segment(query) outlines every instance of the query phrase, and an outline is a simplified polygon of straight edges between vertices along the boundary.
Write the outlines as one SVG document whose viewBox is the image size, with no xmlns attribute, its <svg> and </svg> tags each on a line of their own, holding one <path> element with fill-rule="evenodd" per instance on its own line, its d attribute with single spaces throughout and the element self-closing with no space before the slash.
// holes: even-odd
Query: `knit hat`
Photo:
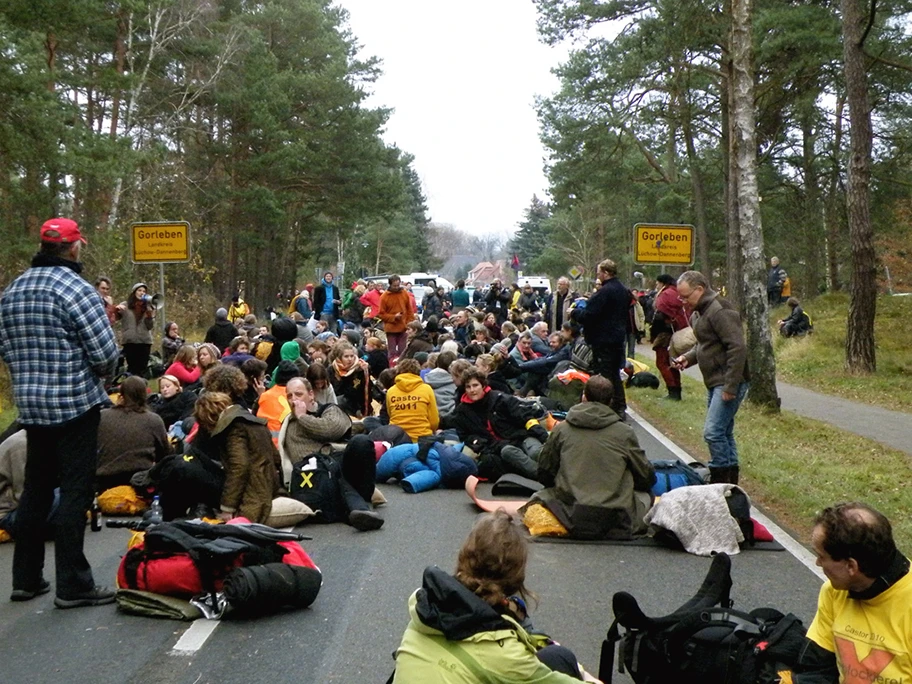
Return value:
<svg viewBox="0 0 912 684">
<path fill-rule="evenodd" d="M 669 274 L 663 273 L 656 277 L 656 281 L 663 284 L 667 286 L 670 285 L 674 285 L 676 281 L 674 277 Z"/>
<path fill-rule="evenodd" d="M 287 342 L 294 339 L 297 334 L 297 325 L 293 319 L 285 317 L 280 317 L 273 321 L 271 330 L 273 335 L 277 341 Z"/>
<path fill-rule="evenodd" d="M 296 377 L 301 377 L 300 370 L 293 360 L 282 359 L 277 366 L 275 378 L 275 384 L 281 386 L 287 385 L 288 381 Z"/>
<path fill-rule="evenodd" d="M 215 316 L 217 321 L 222 321 L 227 320 L 228 316 L 228 312 L 224 307 L 220 307 L 216 312 Z"/>
<path fill-rule="evenodd" d="M 506 355 L 509 351 L 509 345 L 502 342 L 493 345 L 491 349 L 491 353 L 494 354 Z"/>
<path fill-rule="evenodd" d="M 428 352 L 420 351 L 415 353 L 413 358 L 420 364 L 426 363 L 429 355 Z"/>
</svg>

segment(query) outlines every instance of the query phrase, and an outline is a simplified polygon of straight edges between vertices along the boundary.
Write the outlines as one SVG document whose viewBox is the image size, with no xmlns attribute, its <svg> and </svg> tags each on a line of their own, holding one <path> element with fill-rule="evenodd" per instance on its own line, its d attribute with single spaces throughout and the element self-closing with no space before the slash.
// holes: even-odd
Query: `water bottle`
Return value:
<svg viewBox="0 0 912 684">
<path fill-rule="evenodd" d="M 99 503 L 97 493 L 93 500 L 90 512 L 90 523 L 92 532 L 97 532 L 102 530 L 102 512 Z"/>
<path fill-rule="evenodd" d="M 163 522 L 163 513 L 158 494 L 153 499 L 152 503 L 148 511 L 144 515 L 142 519 L 150 525 L 155 525 Z"/>
</svg>

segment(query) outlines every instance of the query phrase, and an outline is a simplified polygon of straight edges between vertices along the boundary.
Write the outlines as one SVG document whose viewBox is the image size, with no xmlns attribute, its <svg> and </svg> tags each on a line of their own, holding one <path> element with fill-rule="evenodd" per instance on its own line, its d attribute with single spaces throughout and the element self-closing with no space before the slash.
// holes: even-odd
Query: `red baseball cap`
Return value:
<svg viewBox="0 0 912 684">
<path fill-rule="evenodd" d="M 57 243 L 73 243 L 80 241 L 87 245 L 87 241 L 82 235 L 76 222 L 70 219 L 64 218 L 55 218 L 47 221 L 43 224 L 40 234 L 40 239 L 42 242 Z"/>
</svg>

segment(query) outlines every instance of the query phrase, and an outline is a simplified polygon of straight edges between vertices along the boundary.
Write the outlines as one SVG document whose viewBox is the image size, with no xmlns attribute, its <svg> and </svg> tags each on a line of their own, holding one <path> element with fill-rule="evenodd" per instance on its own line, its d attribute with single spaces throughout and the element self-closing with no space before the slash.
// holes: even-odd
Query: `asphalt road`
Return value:
<svg viewBox="0 0 912 684">
<path fill-rule="evenodd" d="M 408 621 L 406 599 L 419 584 L 424 566 L 436 564 L 451 572 L 459 546 L 479 514 L 463 491 L 434 491 L 411 496 L 392 484 L 381 486 L 390 503 L 382 510 L 387 523 L 379 532 L 359 533 L 345 525 L 309 526 L 300 529 L 315 538 L 304 545 L 324 572 L 324 586 L 312 608 L 251 621 L 222 620 L 198 649 L 175 654 L 175 646 L 190 624 L 123 615 L 113 606 L 67 610 L 55 610 L 51 593 L 26 603 L 8 603 L 13 544 L 0 545 L 0 680 L 2 684 L 152 682 L 189 684 L 251 682 L 342 683 L 385 682 L 393 667 L 392 654 Z M 535 624 L 572 649 L 589 671 L 597 671 L 601 642 L 612 618 L 610 604 L 613 593 L 625 589 L 638 598 L 647 614 L 664 614 L 680 606 L 698 587 L 711 561 L 682 552 L 639 546 L 533 543 L 531 547 L 527 584 L 540 598 L 533 612 Z M 733 558 L 733 598 L 738 609 L 772 606 L 796 614 L 808 623 L 813 616 L 820 580 L 790 552 L 746 551 Z M 112 584 L 128 535 L 126 531 L 106 529 L 99 533 L 87 532 L 87 551 L 99 582 Z M 674 457 L 659 441 L 638 428 L 644 448 L 652 459 Z M 49 544 L 47 577 L 53 581 L 53 550 Z M 214 625 L 197 620 L 192 633 Z M 615 675 L 614 682 L 630 682 L 624 675 Z"/>
</svg>

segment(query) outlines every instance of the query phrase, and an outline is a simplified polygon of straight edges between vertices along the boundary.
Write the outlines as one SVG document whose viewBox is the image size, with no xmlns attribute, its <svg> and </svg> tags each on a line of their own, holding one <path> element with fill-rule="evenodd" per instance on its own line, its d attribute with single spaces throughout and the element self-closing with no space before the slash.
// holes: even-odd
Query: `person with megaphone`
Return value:
<svg viewBox="0 0 912 684">
<path fill-rule="evenodd" d="M 144 376 L 150 357 L 153 339 L 154 315 L 160 299 L 159 295 L 153 296 L 149 295 L 147 285 L 141 282 L 133 285 L 129 298 L 117 306 L 117 317 L 121 323 L 121 332 L 122 352 L 127 364 L 127 372 L 132 375 Z"/>
</svg>

